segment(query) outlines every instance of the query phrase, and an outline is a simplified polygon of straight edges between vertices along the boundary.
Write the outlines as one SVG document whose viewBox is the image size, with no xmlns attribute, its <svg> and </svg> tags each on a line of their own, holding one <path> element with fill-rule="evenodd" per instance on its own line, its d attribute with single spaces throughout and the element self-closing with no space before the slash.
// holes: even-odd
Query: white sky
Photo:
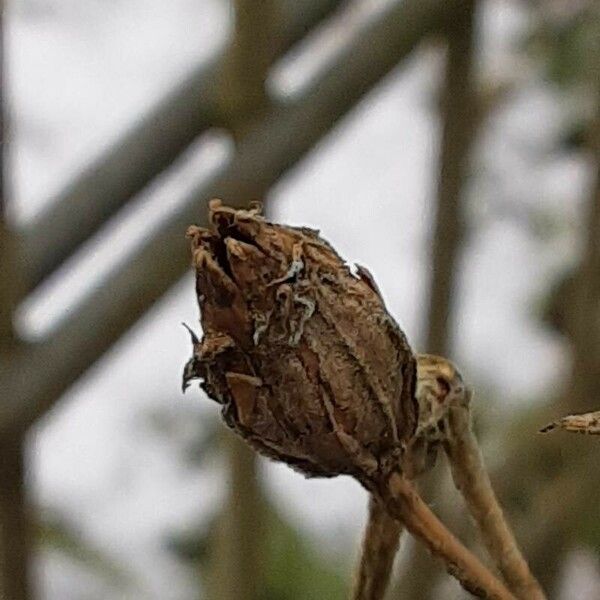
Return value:
<svg viewBox="0 0 600 600">
<path fill-rule="evenodd" d="M 39 503 L 67 513 L 86 537 L 126 563 L 141 585 L 134 598 L 180 600 L 190 597 L 191 577 L 169 558 L 161 545 L 166 534 L 207 516 L 223 492 L 217 464 L 210 463 L 202 472 L 181 466 L 179 440 L 153 431 L 145 415 L 161 409 L 179 424 L 176 433 L 185 437 L 181 420 L 214 417 L 217 410 L 194 389 L 183 398 L 179 393 L 181 367 L 189 356 L 188 337 L 179 322 L 198 322 L 191 275 L 185 278 L 122 339 L 65 397 L 58 407 L 40 423 L 31 445 L 31 477 Z M 573 229 L 586 176 L 582 163 L 548 156 L 565 111 L 549 90 L 527 81 L 530 68 L 510 55 L 511 44 L 528 22 L 516 3 L 488 1 L 482 22 L 481 69 L 487 76 L 516 79 L 519 89 L 493 118 L 477 150 L 471 197 L 475 227 L 467 244 L 459 297 L 456 358 L 470 378 L 495 387 L 505 406 L 549 391 L 565 371 L 565 356 L 558 342 L 534 321 L 535 304 L 556 271 L 569 263 L 575 253 Z M 15 218 L 20 222 L 29 221 L 83 164 L 109 143 L 197 62 L 213 54 L 226 37 L 228 11 L 221 0 L 87 0 L 23 0 L 10 6 L 8 32 L 9 84 L 12 112 Z M 317 227 L 348 259 L 368 266 L 375 275 L 391 309 L 415 345 L 422 337 L 438 128 L 434 112 L 439 61 L 435 51 L 423 49 L 365 99 L 307 159 L 272 190 L 271 214 L 280 220 Z M 281 510 L 325 546 L 355 539 L 362 523 L 365 495 L 351 480 L 307 481 L 283 466 L 265 465 L 268 483 Z M 73 298 L 83 296 L 85 286 L 98 285 L 86 267 L 91 261 L 102 273 L 122 257 L 127 240 L 142 233 L 125 219 L 104 231 L 68 266 L 42 300 L 28 307 L 22 323 L 34 333 L 43 330 Z M 225 154 L 228 147 L 215 139 L 192 150 L 170 177 L 138 200 L 150 220 Z M 73 577 L 73 566 L 56 557 L 44 557 L 44 599 L 123 598 L 93 578 Z M 499 201 L 522 207 L 537 215 L 553 214 L 565 220 L 562 234 L 550 242 L 535 238 L 518 220 L 499 217 Z M 282 85 L 293 89 L 313 63 L 305 56 L 280 74 Z M 386 2 L 369 0 L 374 8 Z"/>
</svg>

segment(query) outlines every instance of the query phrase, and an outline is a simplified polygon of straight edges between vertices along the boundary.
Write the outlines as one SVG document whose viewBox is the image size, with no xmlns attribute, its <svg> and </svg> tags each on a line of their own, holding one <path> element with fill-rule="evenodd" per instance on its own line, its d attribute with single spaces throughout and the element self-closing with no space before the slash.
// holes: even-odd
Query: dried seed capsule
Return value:
<svg viewBox="0 0 600 600">
<path fill-rule="evenodd" d="M 194 355 L 186 367 L 183 384 L 198 377 L 207 394 L 222 405 L 225 422 L 262 453 L 289 464 L 308 475 L 321 476 L 352 474 L 366 485 L 376 474 L 384 476 L 396 467 L 416 427 L 417 409 L 415 401 L 416 361 L 403 333 L 390 316 L 370 275 L 362 268 L 355 277 L 330 245 L 311 229 L 288 227 L 267 222 L 254 210 L 235 210 L 213 200 L 209 213 L 210 229 L 189 228 L 204 338 L 194 344 Z"/>
<path fill-rule="evenodd" d="M 415 432 L 408 445 L 404 463 L 405 474 L 413 479 L 434 467 L 438 451 L 447 440 L 450 428 L 448 422 L 450 411 L 452 407 L 465 401 L 465 386 L 462 376 L 454 364 L 445 358 L 427 354 L 418 354 L 417 359 L 417 381 L 415 395 L 418 405 L 418 420 Z"/>
</svg>

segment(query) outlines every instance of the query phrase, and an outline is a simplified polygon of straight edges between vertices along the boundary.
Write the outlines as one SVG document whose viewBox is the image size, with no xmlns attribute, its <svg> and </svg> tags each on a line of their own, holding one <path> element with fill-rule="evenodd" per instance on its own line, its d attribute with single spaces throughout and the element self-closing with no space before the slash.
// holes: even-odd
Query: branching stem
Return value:
<svg viewBox="0 0 600 600">
<path fill-rule="evenodd" d="M 432 554 L 443 561 L 449 573 L 458 579 L 462 586 L 477 597 L 493 600 L 516 600 L 513 595 L 476 556 L 469 551 L 444 525 L 429 508 L 421 498 L 411 482 L 398 472 L 394 472 L 380 490 L 380 494 L 389 515 L 402 522 L 408 531 L 426 545 Z"/>
<path fill-rule="evenodd" d="M 401 523 L 389 515 L 383 503 L 376 496 L 371 496 L 369 501 L 368 520 L 364 533 L 359 562 L 352 592 L 352 600 L 382 600 L 385 595 L 391 572 L 403 529 Z"/>
<path fill-rule="evenodd" d="M 492 487 L 477 440 L 471 428 L 470 404 L 471 392 L 467 391 L 463 397 L 463 401 L 453 403 L 449 410 L 448 418 L 449 430 L 444 446 L 450 463 L 454 483 L 462 494 L 470 512 L 476 522 L 487 551 L 496 564 L 508 586 L 517 597 L 524 600 L 544 600 L 545 596 L 539 584 L 531 572 L 518 546 L 514 536 L 505 518 Z"/>
</svg>

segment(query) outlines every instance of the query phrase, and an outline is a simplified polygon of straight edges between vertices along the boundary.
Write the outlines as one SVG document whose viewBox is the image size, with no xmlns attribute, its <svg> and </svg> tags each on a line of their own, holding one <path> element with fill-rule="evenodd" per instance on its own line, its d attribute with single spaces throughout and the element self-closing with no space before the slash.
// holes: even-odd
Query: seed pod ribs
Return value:
<svg viewBox="0 0 600 600">
<path fill-rule="evenodd" d="M 311 229 L 289 227 L 268 222 L 254 210 L 233 210 L 214 200 L 210 206 L 210 229 L 191 227 L 188 231 L 197 278 L 196 285 L 204 337 L 194 345 L 194 355 L 186 367 L 184 385 L 198 377 L 207 394 L 222 405 L 225 422 L 260 452 L 288 464 L 310 476 L 353 475 L 364 483 L 376 474 L 382 475 L 397 467 L 405 445 L 415 430 L 417 418 L 415 398 L 416 362 L 405 336 L 388 313 L 370 274 L 361 268 L 356 277 L 329 244 Z"/>
</svg>

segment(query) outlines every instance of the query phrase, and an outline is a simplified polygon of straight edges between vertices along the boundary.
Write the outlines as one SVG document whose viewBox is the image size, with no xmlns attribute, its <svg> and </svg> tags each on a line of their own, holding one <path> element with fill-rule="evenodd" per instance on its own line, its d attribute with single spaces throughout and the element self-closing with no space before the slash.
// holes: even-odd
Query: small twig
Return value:
<svg viewBox="0 0 600 600">
<path fill-rule="evenodd" d="M 374 496 L 370 496 L 367 525 L 364 533 L 359 562 L 351 598 L 355 600 L 383 600 L 386 591 L 402 531 L 402 525 L 388 514 L 384 504 Z"/>
<path fill-rule="evenodd" d="M 592 435 L 600 435 L 600 411 L 566 416 L 540 429 L 540 433 L 546 433 L 556 429 L 563 429 L 567 431 Z"/>
<path fill-rule="evenodd" d="M 444 562 L 449 573 L 456 577 L 465 589 L 478 597 L 493 600 L 516 600 L 511 593 L 477 557 L 464 547 L 433 513 L 418 494 L 412 483 L 399 473 L 394 472 L 379 492 L 389 515 L 402 522 L 410 533 L 423 542 L 433 554 Z"/>
<path fill-rule="evenodd" d="M 471 427 L 470 402 L 472 394 L 468 389 L 460 401 L 453 403 L 449 410 L 448 418 L 449 430 L 444 446 L 448 456 L 455 485 L 460 490 L 471 513 L 476 522 L 487 550 L 502 574 L 505 581 L 515 595 L 524 600 L 544 600 L 545 596 L 539 584 L 531 572 L 519 548 L 496 497 L 486 470 L 478 443 Z"/>
</svg>

